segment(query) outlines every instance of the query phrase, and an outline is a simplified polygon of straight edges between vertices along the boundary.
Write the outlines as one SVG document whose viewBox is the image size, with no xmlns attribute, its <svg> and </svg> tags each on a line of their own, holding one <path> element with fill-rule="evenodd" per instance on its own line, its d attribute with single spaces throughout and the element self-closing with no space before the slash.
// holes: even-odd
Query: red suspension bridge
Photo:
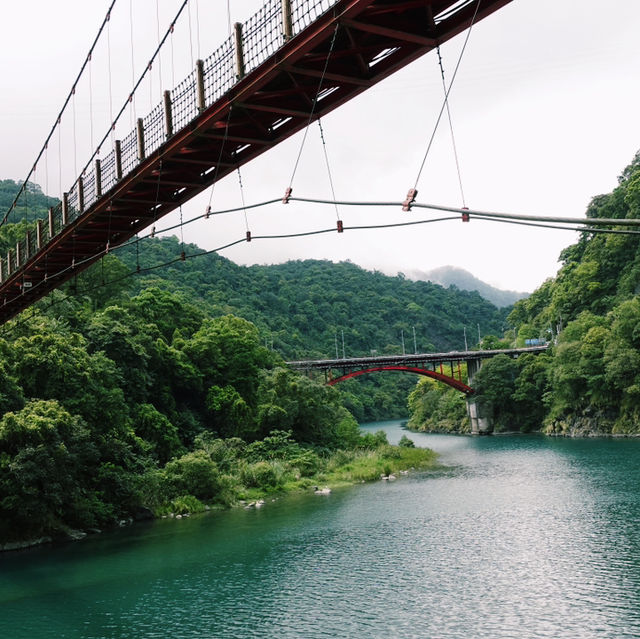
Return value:
<svg viewBox="0 0 640 639">
<path fill-rule="evenodd" d="M 192 73 L 172 90 L 164 92 L 164 99 L 122 139 L 115 142 L 106 157 L 94 157 L 57 205 L 49 210 L 47 219 L 37 220 L 24 238 L 0 260 L 0 324 L 7 321 L 36 301 L 220 179 L 393 73 L 507 4 L 511 0 L 268 0 L 260 11 L 244 24 L 236 23 L 233 35 L 206 59 L 198 61 Z"/>
</svg>

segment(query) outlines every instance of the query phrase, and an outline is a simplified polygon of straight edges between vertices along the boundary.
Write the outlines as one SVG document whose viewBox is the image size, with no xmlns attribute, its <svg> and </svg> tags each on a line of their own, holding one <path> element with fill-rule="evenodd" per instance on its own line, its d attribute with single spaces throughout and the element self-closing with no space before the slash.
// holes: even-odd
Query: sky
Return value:
<svg viewBox="0 0 640 639">
<path fill-rule="evenodd" d="M 640 40 L 640 2 L 580 0 L 515 0 L 473 27 L 449 100 L 466 205 L 472 209 L 549 216 L 582 217 L 592 197 L 613 190 L 621 173 L 640 147 Z M 453 264 L 502 289 L 531 291 L 557 272 L 560 250 L 577 240 L 576 232 L 536 229 L 471 219 L 470 224 L 454 221 L 388 230 L 350 231 L 307 238 L 253 241 L 220 252 L 239 264 L 269 264 L 294 259 L 349 260 L 366 268 L 410 275 Z M 4 6 L 0 32 L 0 141 L 0 179 L 23 180 L 29 173 L 103 19 L 111 0 L 26 0 Z M 433 51 L 322 119 L 327 153 L 337 199 L 365 201 L 402 201 L 413 186 L 444 98 L 437 58 Z M 141 73 L 181 2 L 177 0 L 117 0 L 111 21 L 64 117 L 32 179 L 55 197 L 72 184 Z M 160 101 L 162 91 L 182 81 L 197 58 L 209 56 L 228 35 L 230 22 L 243 21 L 261 7 L 261 0 L 191 0 L 166 47 L 119 125 L 122 133 Z M 417 210 L 334 207 L 279 203 L 263 208 L 198 221 L 183 228 L 182 238 L 210 250 L 242 237 L 248 227 L 254 236 L 335 228 L 337 214 L 346 227 L 420 220 L 433 215 Z M 214 211 L 281 197 L 288 185 L 303 141 L 300 133 L 241 168 L 242 190 L 234 173 L 182 207 L 183 220 L 201 215 L 210 201 Z M 460 207 L 462 203 L 448 121 L 442 120 L 418 184 L 418 202 Z M 293 184 L 294 196 L 331 199 L 331 191 L 317 124 L 310 127 Z M 462 34 L 441 47 L 445 72 L 450 79 L 467 34 Z M 179 219 L 177 213 L 165 217 L 167 226 Z"/>
</svg>

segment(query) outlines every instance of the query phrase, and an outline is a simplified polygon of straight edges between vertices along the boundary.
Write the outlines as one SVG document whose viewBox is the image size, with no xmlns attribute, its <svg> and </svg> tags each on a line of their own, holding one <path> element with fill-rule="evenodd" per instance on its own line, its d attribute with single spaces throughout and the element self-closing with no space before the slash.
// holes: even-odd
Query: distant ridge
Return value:
<svg viewBox="0 0 640 639">
<path fill-rule="evenodd" d="M 485 299 L 491 302 L 499 308 L 512 305 L 518 300 L 528 297 L 530 293 L 502 290 L 494 287 L 480 280 L 469 272 L 461 268 L 452 266 L 444 266 L 428 271 L 413 270 L 406 272 L 407 277 L 414 280 L 423 281 L 429 281 L 447 287 L 454 286 L 459 289 L 469 291 L 476 291 Z"/>
</svg>

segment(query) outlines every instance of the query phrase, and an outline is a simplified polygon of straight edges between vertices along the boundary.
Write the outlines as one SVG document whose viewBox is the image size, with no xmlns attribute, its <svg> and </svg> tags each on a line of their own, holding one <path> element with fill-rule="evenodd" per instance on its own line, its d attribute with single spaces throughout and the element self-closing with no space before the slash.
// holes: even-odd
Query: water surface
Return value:
<svg viewBox="0 0 640 639">
<path fill-rule="evenodd" d="M 415 472 L 394 482 L 378 482 L 334 491 L 330 496 L 296 495 L 270 502 L 261 510 L 237 510 L 180 520 L 165 520 L 120 530 L 72 544 L 0 556 L 0 636 L 9 639 L 73 638 L 114 639 L 263 637 L 488 638 L 621 638 L 640 637 L 640 442 L 635 440 L 564 440 L 533 436 L 474 438 L 410 433 L 415 442 L 438 450 L 447 468 L 437 472 Z M 394 442 L 403 434 L 398 421 L 364 426 L 371 431 L 383 428 Z"/>
</svg>

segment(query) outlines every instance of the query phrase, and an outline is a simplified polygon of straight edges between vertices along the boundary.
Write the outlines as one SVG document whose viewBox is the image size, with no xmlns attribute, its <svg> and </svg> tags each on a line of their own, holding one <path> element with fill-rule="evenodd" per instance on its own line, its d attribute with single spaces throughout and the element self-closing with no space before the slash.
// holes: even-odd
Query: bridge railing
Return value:
<svg viewBox="0 0 640 639">
<path fill-rule="evenodd" d="M 203 108 L 208 108 L 228 92 L 241 77 L 257 68 L 278 50 L 286 41 L 288 27 L 293 38 L 334 5 L 339 0 L 291 0 L 289 8 L 282 0 L 267 0 L 261 9 L 236 29 L 236 34 L 228 38 L 207 58 L 201 63 L 201 78 L 196 69 L 169 92 L 169 103 L 158 104 L 141 122 L 102 159 L 85 170 L 63 197 L 64 201 L 51 210 L 38 238 L 35 230 L 5 256 L 0 256 L 0 284 L 8 279 L 69 224 L 83 214 L 130 173 L 147 157 L 163 145 L 167 139 L 188 125 Z M 198 104 L 198 82 L 202 83 L 205 104 Z M 236 153 L 242 152 L 242 145 L 237 145 Z"/>
</svg>

